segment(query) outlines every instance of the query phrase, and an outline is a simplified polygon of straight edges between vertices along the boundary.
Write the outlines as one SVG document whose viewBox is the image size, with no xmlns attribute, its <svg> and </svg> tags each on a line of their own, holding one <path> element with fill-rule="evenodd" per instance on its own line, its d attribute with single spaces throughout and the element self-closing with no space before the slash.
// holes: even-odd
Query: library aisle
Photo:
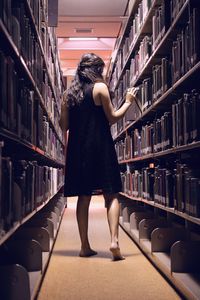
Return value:
<svg viewBox="0 0 200 300">
<path fill-rule="evenodd" d="M 78 257 L 80 244 L 75 212 L 77 198 L 68 198 L 68 206 L 65 212 L 51 258 L 38 298 L 38 300 L 86 300 L 90 299 L 97 300 L 140 299 L 173 300 L 180 299 L 173 289 L 145 257 L 126 234 L 120 228 L 120 242 L 122 253 L 127 258 L 123 261 L 115 262 L 111 261 L 111 255 L 109 251 L 109 233 L 106 216 L 106 210 L 101 196 L 94 196 L 92 200 L 90 208 L 89 231 L 91 246 L 98 251 L 98 256 L 87 258 L 82 258 Z"/>
<path fill-rule="evenodd" d="M 36 295 L 39 300 L 99 300 L 136 299 L 171 300 L 180 299 L 179 293 L 187 300 L 200 300 L 200 88 L 199 84 L 200 66 L 200 0 L 24 0 L 0 0 L 0 279 L 0 300 L 36 300 Z M 120 245 L 122 253 L 127 259 L 114 263 L 109 250 L 110 238 L 103 198 L 94 196 L 90 210 L 90 233 L 91 245 L 99 254 L 91 258 L 79 258 L 80 243 L 75 213 L 77 198 L 68 199 L 62 195 L 88 195 L 97 189 L 109 194 L 119 192 L 120 212 Z M 108 92 L 103 85 L 105 81 L 108 87 Z"/>
</svg>

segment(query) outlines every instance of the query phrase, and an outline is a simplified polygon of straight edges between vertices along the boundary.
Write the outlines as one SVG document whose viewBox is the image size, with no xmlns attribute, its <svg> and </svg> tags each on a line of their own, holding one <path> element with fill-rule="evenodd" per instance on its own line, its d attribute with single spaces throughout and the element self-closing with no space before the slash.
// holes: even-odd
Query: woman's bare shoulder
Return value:
<svg viewBox="0 0 200 300">
<path fill-rule="evenodd" d="M 94 84 L 94 92 L 97 94 L 103 94 L 108 93 L 108 89 L 107 85 L 103 82 L 98 82 Z"/>
</svg>

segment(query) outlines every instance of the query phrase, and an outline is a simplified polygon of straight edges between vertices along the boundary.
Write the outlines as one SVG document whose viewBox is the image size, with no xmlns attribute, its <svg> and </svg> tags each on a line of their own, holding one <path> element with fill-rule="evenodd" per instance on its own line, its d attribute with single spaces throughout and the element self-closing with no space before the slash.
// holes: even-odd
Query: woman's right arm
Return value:
<svg viewBox="0 0 200 300">
<path fill-rule="evenodd" d="M 103 107 L 106 116 L 110 124 L 114 124 L 115 123 L 124 116 L 126 112 L 129 108 L 134 100 L 136 96 L 137 90 L 136 88 L 131 88 L 128 90 L 124 104 L 117 110 L 115 111 L 111 101 L 109 92 L 107 87 L 106 84 L 102 83 L 96 83 L 94 86 L 93 95 L 96 100 L 95 102 L 100 103 Z"/>
<path fill-rule="evenodd" d="M 61 114 L 59 122 L 59 124 L 61 128 L 64 132 L 68 130 L 69 128 L 69 113 L 66 99 L 66 95 L 64 93 L 63 98 L 63 100 L 61 106 Z"/>
</svg>

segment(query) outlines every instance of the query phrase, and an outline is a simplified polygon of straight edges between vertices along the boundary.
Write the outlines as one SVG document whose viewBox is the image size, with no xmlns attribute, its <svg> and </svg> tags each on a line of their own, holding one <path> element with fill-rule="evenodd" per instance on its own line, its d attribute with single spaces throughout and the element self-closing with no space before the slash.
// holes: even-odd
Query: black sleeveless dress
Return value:
<svg viewBox="0 0 200 300">
<path fill-rule="evenodd" d="M 69 108 L 69 134 L 66 158 L 65 180 L 64 193 L 65 196 L 94 195 L 96 190 L 102 190 L 103 193 L 116 193 L 122 190 L 122 187 L 119 167 L 109 124 L 102 108 L 104 107 L 95 105 L 92 94 L 93 89 L 93 85 L 87 84 L 85 88 L 83 101 L 79 104 Z"/>
</svg>

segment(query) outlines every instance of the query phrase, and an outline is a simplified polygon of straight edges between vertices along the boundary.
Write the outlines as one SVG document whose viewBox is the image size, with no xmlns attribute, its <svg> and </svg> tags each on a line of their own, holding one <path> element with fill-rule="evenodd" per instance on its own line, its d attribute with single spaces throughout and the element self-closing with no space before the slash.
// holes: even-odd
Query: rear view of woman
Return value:
<svg viewBox="0 0 200 300">
<path fill-rule="evenodd" d="M 104 67 L 104 63 L 102 59 L 93 53 L 83 55 L 77 69 L 75 77 L 72 82 L 70 88 L 66 91 L 62 105 L 61 119 L 60 122 L 62 129 L 65 131 L 69 129 L 69 136 L 67 148 L 66 167 L 64 196 L 78 196 L 77 208 L 76 212 L 81 242 L 80 257 L 89 257 L 98 253 L 91 248 L 88 238 L 88 214 L 91 197 L 98 190 L 102 190 L 107 210 L 108 221 L 111 237 L 111 241 L 110 250 L 113 256 L 113 260 L 119 260 L 124 259 L 120 251 L 118 239 L 119 208 L 118 195 L 122 188 L 119 168 L 113 141 L 110 131 L 110 125 L 122 118 L 135 98 L 136 90 L 133 88 L 128 91 L 124 104 L 116 111 L 113 109 L 108 88 L 104 81 L 102 74 Z"/>
</svg>

